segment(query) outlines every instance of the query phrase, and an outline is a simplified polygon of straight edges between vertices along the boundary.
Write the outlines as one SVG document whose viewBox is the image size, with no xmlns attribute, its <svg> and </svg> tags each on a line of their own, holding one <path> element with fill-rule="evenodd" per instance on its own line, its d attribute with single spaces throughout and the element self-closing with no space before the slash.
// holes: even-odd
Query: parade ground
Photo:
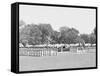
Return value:
<svg viewBox="0 0 100 76">
<path fill-rule="evenodd" d="M 62 69 L 67 68 L 65 69 L 74 68 L 80 68 L 91 67 L 95 67 L 96 65 L 96 53 L 94 52 L 82 53 L 78 53 L 64 52 L 59 52 L 58 51 L 57 56 L 43 56 L 39 57 L 25 56 L 19 56 L 19 70 L 22 71 L 28 71 L 41 70 L 56 69 Z"/>
</svg>

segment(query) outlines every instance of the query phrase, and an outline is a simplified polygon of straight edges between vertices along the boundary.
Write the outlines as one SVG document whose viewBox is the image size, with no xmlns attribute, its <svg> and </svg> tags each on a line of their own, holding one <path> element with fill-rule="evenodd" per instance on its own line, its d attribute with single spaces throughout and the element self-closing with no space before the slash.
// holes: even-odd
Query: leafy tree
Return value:
<svg viewBox="0 0 100 76">
<path fill-rule="evenodd" d="M 46 43 L 51 41 L 51 39 L 50 39 L 53 34 L 53 30 L 50 24 L 39 24 L 38 27 L 39 29 L 42 33 L 41 38 L 42 36 L 42 43 Z"/>
<path fill-rule="evenodd" d="M 61 32 L 54 31 L 52 37 L 51 35 L 52 41 L 52 43 L 60 43 L 60 40 L 59 39 L 61 34 L 59 33 Z"/>
<path fill-rule="evenodd" d="M 85 40 L 83 39 L 79 36 L 75 39 L 75 41 L 77 44 L 78 42 L 80 47 L 81 45 L 81 43 L 84 48 L 85 46 Z"/>
<path fill-rule="evenodd" d="M 89 38 L 90 40 L 88 41 L 92 44 L 95 44 L 96 42 L 96 37 L 94 33 L 90 34 Z"/>
<path fill-rule="evenodd" d="M 29 37 L 29 28 L 30 27 L 26 26 L 25 27 L 20 29 L 19 32 L 19 42 L 23 44 L 25 47 L 28 43 Z"/>
<path fill-rule="evenodd" d="M 30 44 L 34 45 L 35 44 L 39 44 L 40 43 L 42 38 L 41 37 L 42 33 L 39 29 L 37 25 L 31 24 L 32 25 L 28 25 L 23 28 L 22 29 L 20 32 L 20 42 L 23 43 L 25 43 L 23 41 L 27 42 L 26 43 L 26 44 Z"/>
<path fill-rule="evenodd" d="M 79 33 L 78 30 L 74 29 L 75 28 L 62 27 L 60 29 L 61 34 L 60 41 L 61 39 L 61 43 L 69 43 L 67 44 L 75 43 L 75 39 L 76 39 Z"/>
<path fill-rule="evenodd" d="M 80 37 L 86 42 L 84 43 L 89 43 L 89 35 L 87 34 L 80 34 Z"/>
</svg>

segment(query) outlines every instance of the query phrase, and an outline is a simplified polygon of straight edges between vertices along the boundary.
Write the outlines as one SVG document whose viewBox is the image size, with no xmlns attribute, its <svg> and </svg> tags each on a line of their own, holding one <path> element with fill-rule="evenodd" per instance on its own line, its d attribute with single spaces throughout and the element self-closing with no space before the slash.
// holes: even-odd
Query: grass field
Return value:
<svg viewBox="0 0 100 76">
<path fill-rule="evenodd" d="M 96 56 L 95 52 L 91 53 L 80 53 L 82 54 L 76 53 L 68 53 L 64 52 L 62 53 L 58 53 L 58 55 L 56 56 L 47 56 L 39 57 L 25 56 L 20 56 L 19 59 L 19 70 L 21 71 L 25 71 L 40 70 L 55 69 L 62 69 L 67 68 L 65 69 L 71 68 L 75 68 L 90 67 L 95 67 L 96 63 Z"/>
</svg>

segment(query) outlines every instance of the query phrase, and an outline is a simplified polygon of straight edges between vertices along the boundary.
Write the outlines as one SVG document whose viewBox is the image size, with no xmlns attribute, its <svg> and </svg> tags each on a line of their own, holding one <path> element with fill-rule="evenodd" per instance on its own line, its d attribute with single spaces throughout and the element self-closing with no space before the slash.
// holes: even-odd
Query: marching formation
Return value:
<svg viewBox="0 0 100 76">
<path fill-rule="evenodd" d="M 73 44 L 69 45 L 62 44 L 60 45 L 61 44 L 51 45 L 47 45 L 49 46 L 43 45 L 39 45 L 31 46 L 33 45 L 28 45 L 28 47 L 23 47 L 21 43 L 19 46 L 20 46 L 19 50 L 20 48 L 19 55 L 22 56 L 32 56 L 36 57 L 45 56 L 57 56 L 57 53 L 63 52 L 67 52 L 68 54 L 68 52 L 75 53 L 83 53 L 92 52 L 89 50 L 94 48 L 94 50 L 96 45 L 94 44 L 90 46 L 88 45 L 89 46 L 85 45 L 83 48 L 83 45 L 79 46 L 73 45 L 75 44 L 71 45 Z"/>
</svg>

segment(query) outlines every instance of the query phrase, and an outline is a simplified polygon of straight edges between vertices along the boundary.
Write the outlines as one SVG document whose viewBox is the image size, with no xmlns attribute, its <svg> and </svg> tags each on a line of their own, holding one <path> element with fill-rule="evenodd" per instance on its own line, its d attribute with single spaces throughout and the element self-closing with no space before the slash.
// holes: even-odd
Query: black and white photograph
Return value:
<svg viewBox="0 0 100 76">
<path fill-rule="evenodd" d="M 20 4 L 19 7 L 19 71 L 37 71 L 46 70 L 65 69 L 86 68 L 96 67 L 96 38 L 96 9 L 94 8 L 87 8 L 81 7 L 83 8 L 77 7 L 68 7 L 52 6 L 34 5 L 26 5 Z"/>
</svg>

